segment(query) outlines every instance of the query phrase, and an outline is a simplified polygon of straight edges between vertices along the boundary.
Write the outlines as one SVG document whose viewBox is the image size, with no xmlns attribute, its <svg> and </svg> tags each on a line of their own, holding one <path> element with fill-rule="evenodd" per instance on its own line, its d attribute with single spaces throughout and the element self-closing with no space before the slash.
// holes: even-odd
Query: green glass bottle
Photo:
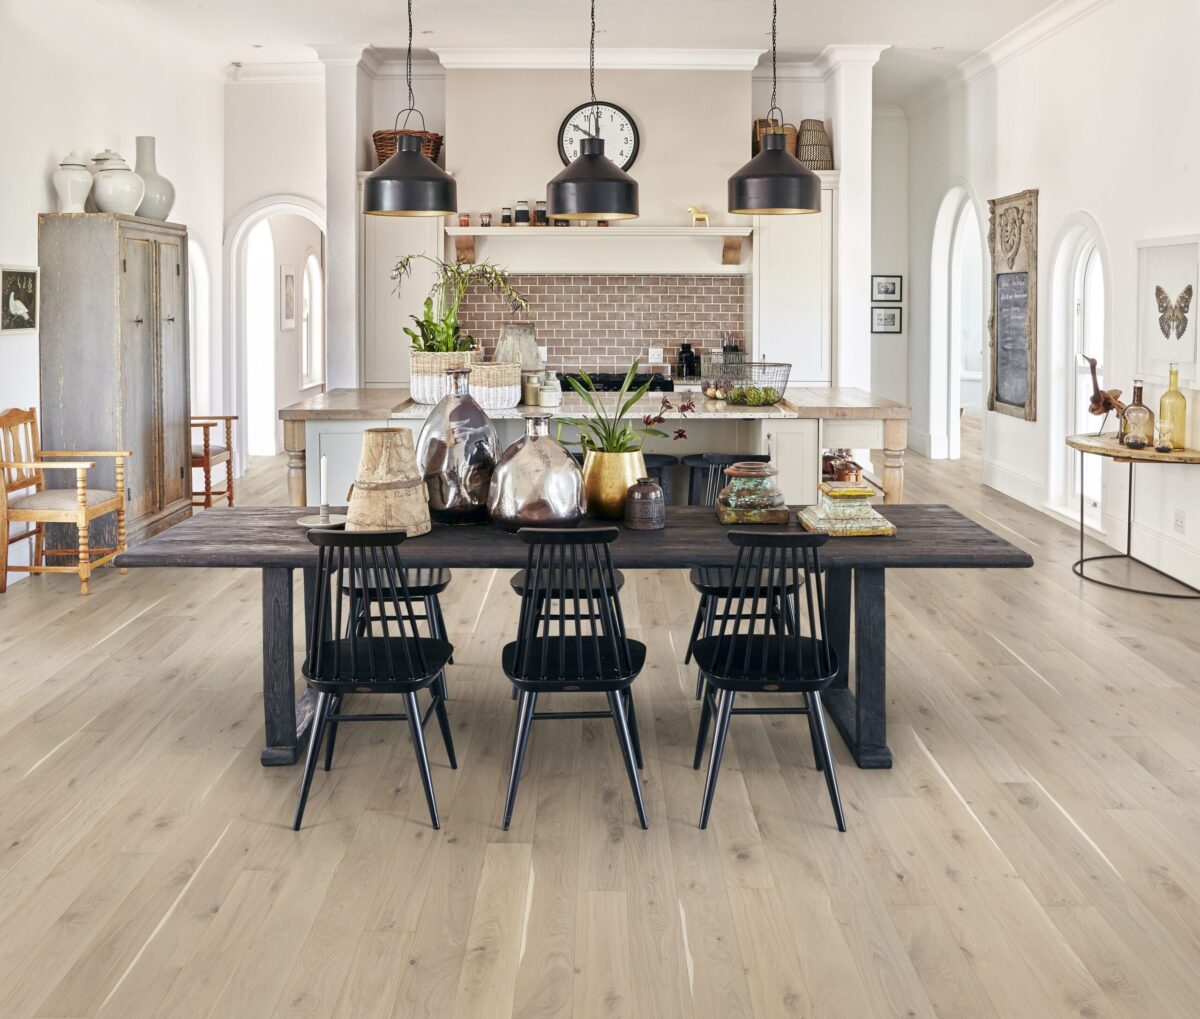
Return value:
<svg viewBox="0 0 1200 1019">
<path fill-rule="evenodd" d="M 1169 373 L 1169 387 L 1160 400 L 1159 425 L 1160 445 L 1164 446 L 1168 444 L 1176 450 L 1185 448 L 1187 436 L 1186 415 L 1186 399 L 1178 387 L 1179 365 L 1171 363 Z"/>
</svg>

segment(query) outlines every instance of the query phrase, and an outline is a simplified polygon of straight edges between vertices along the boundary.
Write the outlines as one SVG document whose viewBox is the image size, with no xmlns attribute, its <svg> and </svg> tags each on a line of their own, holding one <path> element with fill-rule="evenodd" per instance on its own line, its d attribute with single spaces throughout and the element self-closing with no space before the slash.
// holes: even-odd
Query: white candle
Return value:
<svg viewBox="0 0 1200 1019">
<path fill-rule="evenodd" d="M 327 467 L 327 456 L 323 454 L 320 459 L 320 505 L 324 506 L 328 505 L 328 490 Z"/>
</svg>

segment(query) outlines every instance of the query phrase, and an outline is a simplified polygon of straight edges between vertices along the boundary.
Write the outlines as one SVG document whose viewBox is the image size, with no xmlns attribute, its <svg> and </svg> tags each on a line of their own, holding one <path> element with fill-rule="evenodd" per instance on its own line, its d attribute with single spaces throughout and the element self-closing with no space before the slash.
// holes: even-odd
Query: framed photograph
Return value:
<svg viewBox="0 0 1200 1019">
<path fill-rule="evenodd" d="M 903 298 L 903 277 L 898 275 L 872 275 L 871 280 L 871 300 L 876 303 L 887 302 L 901 302 Z"/>
<path fill-rule="evenodd" d="M 1200 281 L 1200 237 L 1190 236 L 1138 242 L 1137 337 L 1137 371 L 1139 376 L 1154 382 L 1167 383 L 1170 363 L 1179 363 L 1181 384 L 1187 388 L 1197 379 L 1197 334 L 1196 313 L 1200 308 L 1196 299 Z"/>
<path fill-rule="evenodd" d="M 280 284 L 279 307 L 280 329 L 284 331 L 296 329 L 297 291 L 297 271 L 293 266 L 280 265 Z"/>
<path fill-rule="evenodd" d="M 990 370 L 987 410 L 1036 422 L 1037 363 L 1038 193 L 1036 188 L 989 201 L 990 216 L 988 241 L 991 258 L 991 309 L 989 319 Z"/>
<path fill-rule="evenodd" d="M 0 333 L 32 333 L 38 329 L 39 309 L 39 268 L 26 266 L 0 266 Z"/>
<path fill-rule="evenodd" d="M 872 307 L 871 324 L 871 334 L 898 334 L 902 332 L 902 319 L 903 309 L 896 307 Z"/>
</svg>

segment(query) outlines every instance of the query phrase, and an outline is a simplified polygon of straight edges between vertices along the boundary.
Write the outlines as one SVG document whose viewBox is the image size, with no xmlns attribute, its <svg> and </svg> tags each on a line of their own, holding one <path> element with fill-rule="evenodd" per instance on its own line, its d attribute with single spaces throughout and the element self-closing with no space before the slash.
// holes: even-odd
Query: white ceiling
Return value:
<svg viewBox="0 0 1200 1019">
<path fill-rule="evenodd" d="M 778 32 L 781 60 L 813 57 L 829 44 L 890 43 L 876 70 L 876 101 L 897 104 L 1056 1 L 1045 0 L 780 0 Z M 390 48 L 405 45 L 405 0 L 124 0 L 138 8 L 148 10 L 216 61 L 249 63 L 314 60 L 311 44 L 361 43 Z M 598 47 L 769 48 L 771 0 L 597 0 Z M 588 31 L 587 0 L 414 0 L 415 45 L 421 48 L 585 45 Z"/>
</svg>

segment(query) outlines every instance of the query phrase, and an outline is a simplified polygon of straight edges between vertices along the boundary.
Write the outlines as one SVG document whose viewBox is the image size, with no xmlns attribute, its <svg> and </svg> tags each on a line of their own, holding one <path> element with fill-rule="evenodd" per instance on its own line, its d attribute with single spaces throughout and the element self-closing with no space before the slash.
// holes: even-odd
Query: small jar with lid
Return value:
<svg viewBox="0 0 1200 1019">
<path fill-rule="evenodd" d="M 469 212 L 459 212 L 459 226 L 465 228 L 471 226 L 471 218 Z"/>
<path fill-rule="evenodd" d="M 511 207 L 503 207 L 501 211 L 501 226 L 508 227 L 513 225 L 513 211 Z"/>
<path fill-rule="evenodd" d="M 651 530 L 664 529 L 666 522 L 665 499 L 662 487 L 653 478 L 645 477 L 638 479 L 627 491 L 624 523 L 627 528 L 637 530 Z"/>
<path fill-rule="evenodd" d="M 529 202 L 526 200 L 521 200 L 517 202 L 515 209 L 514 221 L 517 226 L 526 226 L 530 225 L 530 215 Z"/>
<path fill-rule="evenodd" d="M 480 227 L 487 228 L 492 225 L 492 216 L 491 212 L 482 212 L 480 215 Z"/>
<path fill-rule="evenodd" d="M 561 405 L 563 396 L 561 384 L 553 371 L 547 371 L 541 383 L 539 402 L 540 406 L 553 408 Z"/>
</svg>

